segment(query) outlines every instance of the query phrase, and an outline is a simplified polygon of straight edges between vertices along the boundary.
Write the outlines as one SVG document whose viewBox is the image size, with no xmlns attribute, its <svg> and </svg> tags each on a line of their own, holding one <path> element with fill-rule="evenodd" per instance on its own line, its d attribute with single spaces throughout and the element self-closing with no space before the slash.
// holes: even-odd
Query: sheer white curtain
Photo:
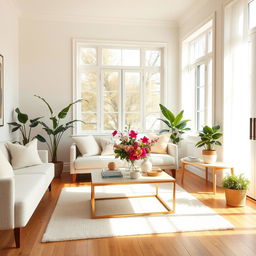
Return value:
<svg viewBox="0 0 256 256">
<path fill-rule="evenodd" d="M 245 173 L 249 178 L 251 175 L 251 153 L 249 135 L 249 121 L 251 104 L 250 99 L 249 68 L 248 51 L 249 51 L 248 42 L 248 19 L 247 10 L 248 0 L 235 0 L 225 7 L 224 16 L 224 114 L 223 127 L 224 131 L 223 146 L 223 153 L 224 160 L 234 163 L 236 173 Z"/>
</svg>

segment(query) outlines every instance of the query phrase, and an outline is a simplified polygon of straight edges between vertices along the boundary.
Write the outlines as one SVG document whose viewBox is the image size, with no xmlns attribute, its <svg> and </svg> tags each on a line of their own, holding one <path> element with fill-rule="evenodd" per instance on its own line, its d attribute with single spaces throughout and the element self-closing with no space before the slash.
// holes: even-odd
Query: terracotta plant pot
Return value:
<svg viewBox="0 0 256 256">
<path fill-rule="evenodd" d="M 246 204 L 246 190 L 241 190 L 225 189 L 226 203 L 227 205 L 237 207 L 245 206 Z"/>
<path fill-rule="evenodd" d="M 56 161 L 58 162 L 54 162 L 55 174 L 55 178 L 60 178 L 61 175 L 63 170 L 63 161 Z"/>
<path fill-rule="evenodd" d="M 207 164 L 215 163 L 217 159 L 217 154 L 216 150 L 202 150 L 202 155 L 204 163 L 209 163 Z"/>
</svg>

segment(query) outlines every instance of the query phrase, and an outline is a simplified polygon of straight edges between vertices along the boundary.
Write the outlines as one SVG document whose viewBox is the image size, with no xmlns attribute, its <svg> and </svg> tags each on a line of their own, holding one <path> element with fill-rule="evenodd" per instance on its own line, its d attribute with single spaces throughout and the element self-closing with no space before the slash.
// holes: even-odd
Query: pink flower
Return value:
<svg viewBox="0 0 256 256">
<path fill-rule="evenodd" d="M 145 136 L 144 137 L 140 139 L 144 144 L 150 144 L 149 138 Z"/>
<path fill-rule="evenodd" d="M 133 155 L 129 155 L 129 159 L 132 161 L 137 160 L 136 158 L 137 157 Z"/>
<path fill-rule="evenodd" d="M 142 150 L 142 152 L 140 156 L 141 158 L 145 158 L 147 156 L 147 152 L 145 148 L 140 149 Z"/>
<path fill-rule="evenodd" d="M 115 131 L 112 132 L 112 135 L 113 137 L 118 133 L 116 129 Z"/>
<path fill-rule="evenodd" d="M 132 138 L 136 138 L 138 133 L 137 133 L 133 130 L 131 130 L 129 134 L 130 137 Z"/>
</svg>

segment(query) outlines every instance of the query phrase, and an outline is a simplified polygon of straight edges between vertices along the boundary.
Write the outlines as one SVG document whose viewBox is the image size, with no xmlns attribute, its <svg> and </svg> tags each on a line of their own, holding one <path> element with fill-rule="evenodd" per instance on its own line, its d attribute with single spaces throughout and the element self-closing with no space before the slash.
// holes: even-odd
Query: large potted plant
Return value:
<svg viewBox="0 0 256 256">
<path fill-rule="evenodd" d="M 67 130 L 73 127 L 73 123 L 80 121 L 81 120 L 73 120 L 66 123 L 61 123 L 62 120 L 65 119 L 72 105 L 82 101 L 82 99 L 80 99 L 76 101 L 71 103 L 60 111 L 57 115 L 55 115 L 49 103 L 43 98 L 39 96 L 35 95 L 35 96 L 44 102 L 49 110 L 50 114 L 50 125 L 49 125 L 42 121 L 39 122 L 42 126 L 48 137 L 47 141 L 43 136 L 39 135 L 37 136 L 38 140 L 42 142 L 46 142 L 47 145 L 51 156 L 51 161 L 54 163 L 55 167 L 55 177 L 60 177 L 61 174 L 63 169 L 63 161 L 58 161 L 57 152 L 58 154 L 58 148 L 63 135 Z"/>
<path fill-rule="evenodd" d="M 220 141 L 219 140 L 223 135 L 223 134 L 219 132 L 220 128 L 220 126 L 218 125 L 211 127 L 207 126 L 204 126 L 202 131 L 199 134 L 199 136 L 201 140 L 196 143 L 196 147 L 203 147 L 206 149 L 202 150 L 202 156 L 205 163 L 209 163 L 210 164 L 216 162 L 217 158 L 217 153 L 215 149 L 214 148 L 215 145 L 219 145 L 220 147 L 222 145 Z"/>
<path fill-rule="evenodd" d="M 250 183 L 249 179 L 245 178 L 243 174 L 241 174 L 237 176 L 235 175 L 229 175 L 223 178 L 222 183 L 223 188 L 225 188 L 225 192 L 226 200 L 227 205 L 237 207 L 246 205 L 246 193 L 248 189 Z"/>
<path fill-rule="evenodd" d="M 161 130 L 160 133 L 166 132 L 170 132 L 171 133 L 170 138 L 173 144 L 179 144 L 179 142 L 183 139 L 182 136 L 185 132 L 190 130 L 191 129 L 187 127 L 187 123 L 191 120 L 183 120 L 183 115 L 184 111 L 183 110 L 178 114 L 175 116 L 172 111 L 171 111 L 161 104 L 159 104 L 161 111 L 163 115 L 166 119 L 159 118 L 159 120 L 160 120 L 166 124 L 168 128 L 166 130 L 166 128 Z"/>
<path fill-rule="evenodd" d="M 38 117 L 33 119 L 29 119 L 29 116 L 26 114 L 21 112 L 19 108 L 16 108 L 15 111 L 17 114 L 17 122 L 13 122 L 7 123 L 14 128 L 11 129 L 11 132 L 20 131 L 22 138 L 22 143 L 19 143 L 25 145 L 29 143 L 31 139 L 37 138 L 41 135 L 37 135 L 33 137 L 32 136 L 32 129 L 38 126 L 38 125 L 40 121 L 39 120 L 43 117 Z"/>
</svg>

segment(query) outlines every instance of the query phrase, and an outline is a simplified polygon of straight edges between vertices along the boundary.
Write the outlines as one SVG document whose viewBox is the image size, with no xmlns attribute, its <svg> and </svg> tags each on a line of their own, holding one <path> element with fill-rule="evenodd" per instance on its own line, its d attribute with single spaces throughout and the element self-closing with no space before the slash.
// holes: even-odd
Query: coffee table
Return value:
<svg viewBox="0 0 256 256">
<path fill-rule="evenodd" d="M 137 179 L 132 179 L 123 177 L 113 178 L 102 178 L 101 174 L 101 170 L 94 170 L 91 174 L 91 214 L 93 219 L 102 218 L 112 218 L 123 217 L 140 216 L 155 215 L 166 214 L 170 214 L 175 212 L 176 198 L 176 180 L 172 177 L 163 171 L 161 175 L 156 177 L 142 176 Z M 95 214 L 96 210 L 95 201 L 98 200 L 107 200 L 109 201 L 117 199 L 135 198 L 139 197 L 154 197 L 159 200 L 160 203 L 165 207 L 166 211 L 158 212 L 147 212 L 135 213 L 121 214 L 107 215 L 99 216 Z M 100 186 L 126 185 L 130 185 L 133 184 L 156 184 L 156 191 L 155 195 L 145 195 L 127 196 L 113 197 L 95 198 L 95 187 Z M 159 195 L 158 190 L 158 183 L 173 183 L 173 191 L 172 196 L 173 202 L 172 209 L 167 205 Z"/>
</svg>

